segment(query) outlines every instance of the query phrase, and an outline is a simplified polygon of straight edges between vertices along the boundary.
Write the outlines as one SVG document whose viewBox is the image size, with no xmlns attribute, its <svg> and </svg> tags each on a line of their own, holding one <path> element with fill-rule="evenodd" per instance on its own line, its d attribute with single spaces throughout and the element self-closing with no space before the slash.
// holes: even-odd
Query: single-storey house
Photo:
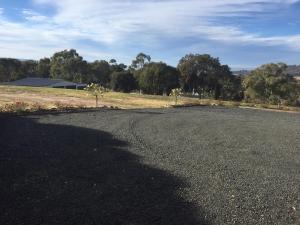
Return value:
<svg viewBox="0 0 300 225">
<path fill-rule="evenodd" d="M 33 77 L 29 77 L 22 79 L 6 83 L 8 85 L 22 86 L 41 87 L 63 88 L 70 89 L 77 89 L 81 90 L 85 88 L 88 85 L 84 84 L 76 83 L 67 81 L 60 79 L 41 78 Z"/>
</svg>

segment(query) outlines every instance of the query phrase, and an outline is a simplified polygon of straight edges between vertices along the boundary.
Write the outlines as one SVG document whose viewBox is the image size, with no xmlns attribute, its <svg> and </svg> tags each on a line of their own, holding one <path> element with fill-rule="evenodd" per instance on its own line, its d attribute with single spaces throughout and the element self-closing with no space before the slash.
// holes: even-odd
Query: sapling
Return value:
<svg viewBox="0 0 300 225">
<path fill-rule="evenodd" d="M 96 103 L 96 107 L 98 107 L 98 101 L 99 97 L 103 97 L 104 93 L 108 92 L 108 89 L 98 84 L 92 83 L 91 84 L 87 86 L 84 90 L 88 92 L 94 96 L 95 96 Z"/>
<path fill-rule="evenodd" d="M 177 89 L 172 89 L 170 95 L 171 96 L 175 97 L 174 98 L 175 105 L 177 105 L 178 99 L 178 97 L 182 94 L 182 90 L 179 88 L 175 88 Z"/>
</svg>

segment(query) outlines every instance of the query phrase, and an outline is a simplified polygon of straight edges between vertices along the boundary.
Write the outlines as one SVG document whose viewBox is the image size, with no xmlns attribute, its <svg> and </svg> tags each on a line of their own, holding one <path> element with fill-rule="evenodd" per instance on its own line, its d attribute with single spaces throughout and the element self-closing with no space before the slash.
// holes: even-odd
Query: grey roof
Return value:
<svg viewBox="0 0 300 225">
<path fill-rule="evenodd" d="M 7 84 L 19 86 L 23 86 L 42 87 L 56 87 L 73 86 L 78 86 L 76 87 L 87 86 L 84 84 L 80 84 L 67 81 L 60 79 L 41 78 L 32 77 L 28 77 L 26 78 L 14 81 L 7 83 Z"/>
<path fill-rule="evenodd" d="M 50 87 L 65 87 L 72 86 L 81 87 L 85 87 L 88 85 L 84 84 L 71 82 L 62 80 L 60 82 L 50 85 Z"/>
<path fill-rule="evenodd" d="M 78 84 L 76 83 L 65 81 L 61 80 L 60 82 L 49 85 L 49 86 L 53 87 L 57 87 L 72 86 L 78 86 Z"/>
</svg>

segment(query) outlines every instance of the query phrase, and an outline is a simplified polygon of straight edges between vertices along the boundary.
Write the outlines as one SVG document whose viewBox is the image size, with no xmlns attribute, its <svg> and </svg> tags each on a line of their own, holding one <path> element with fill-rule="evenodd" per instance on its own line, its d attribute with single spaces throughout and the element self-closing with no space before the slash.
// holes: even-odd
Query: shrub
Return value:
<svg viewBox="0 0 300 225">
<path fill-rule="evenodd" d="M 15 102 L 11 104 L 7 104 L 4 106 L 4 110 L 2 111 L 7 112 L 23 112 L 28 110 L 29 108 L 29 104 L 24 102 L 16 101 L 18 102 Z"/>
</svg>

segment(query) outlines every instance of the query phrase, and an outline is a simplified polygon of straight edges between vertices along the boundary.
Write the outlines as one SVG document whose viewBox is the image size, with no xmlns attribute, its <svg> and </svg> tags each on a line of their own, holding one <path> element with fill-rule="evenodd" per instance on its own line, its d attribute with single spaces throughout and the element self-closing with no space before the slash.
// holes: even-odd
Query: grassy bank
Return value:
<svg viewBox="0 0 300 225">
<path fill-rule="evenodd" d="M 27 110 L 31 111 L 55 109 L 72 108 L 90 108 L 95 107 L 95 99 L 85 91 L 79 90 L 45 88 L 29 87 L 11 86 L 0 86 L 0 111 L 22 111 Z M 174 98 L 167 96 L 141 95 L 137 93 L 130 93 L 130 94 L 115 92 L 108 92 L 100 100 L 100 106 L 115 107 L 123 109 L 146 108 L 159 108 L 174 106 Z M 278 110 L 278 106 L 237 102 L 229 101 L 223 101 L 207 99 L 203 99 L 184 97 L 180 97 L 178 101 L 178 106 L 195 105 L 218 105 L 230 107 L 252 107 Z M 295 107 L 281 107 L 280 110 L 291 111 L 300 111 L 300 109 Z"/>
</svg>

